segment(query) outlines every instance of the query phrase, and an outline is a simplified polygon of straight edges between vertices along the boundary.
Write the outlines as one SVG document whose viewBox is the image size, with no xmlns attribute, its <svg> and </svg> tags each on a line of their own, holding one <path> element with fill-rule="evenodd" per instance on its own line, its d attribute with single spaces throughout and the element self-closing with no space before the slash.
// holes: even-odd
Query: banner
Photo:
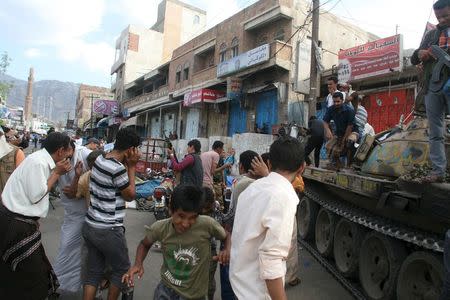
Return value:
<svg viewBox="0 0 450 300">
<path fill-rule="evenodd" d="M 356 80 L 375 76 L 390 73 L 394 71 L 400 71 L 402 68 L 402 40 L 401 35 L 396 35 L 390 37 L 381 39 L 348 49 L 339 51 L 338 58 L 339 56 L 338 76 L 339 82 L 349 82 Z"/>
<path fill-rule="evenodd" d="M 95 100 L 94 103 L 93 112 L 96 114 L 106 115 L 110 115 L 118 113 L 118 105 L 117 101 L 111 100 Z"/>
<path fill-rule="evenodd" d="M 197 89 L 199 90 L 194 90 L 191 92 L 186 93 L 184 96 L 184 100 L 183 102 L 184 106 L 189 106 L 193 104 L 202 102 L 209 103 L 214 103 L 216 99 L 225 97 L 225 93 L 220 91 L 209 89 Z"/>
<path fill-rule="evenodd" d="M 227 80 L 227 98 L 230 100 L 240 100 L 242 97 L 242 91 L 243 81 L 241 78 L 237 77 L 228 77 Z"/>
</svg>

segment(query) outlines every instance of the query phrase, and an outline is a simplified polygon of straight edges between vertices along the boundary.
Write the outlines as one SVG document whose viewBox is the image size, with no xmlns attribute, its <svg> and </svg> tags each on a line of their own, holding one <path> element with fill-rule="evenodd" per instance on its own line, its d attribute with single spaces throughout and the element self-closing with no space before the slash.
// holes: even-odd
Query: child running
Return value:
<svg viewBox="0 0 450 300">
<path fill-rule="evenodd" d="M 223 264 L 227 264 L 229 260 L 230 242 L 230 236 L 219 223 L 209 216 L 198 215 L 202 212 L 204 195 L 201 188 L 189 185 L 180 185 L 175 188 L 170 202 L 171 218 L 155 222 L 147 231 L 146 235 L 137 247 L 135 263 L 123 277 L 122 281 L 130 286 L 134 286 L 134 275 L 137 274 L 140 279 L 144 273 L 143 262 L 149 250 L 154 242 L 161 241 L 164 262 L 161 267 L 161 280 L 154 293 L 154 299 L 204 299 L 208 292 L 208 284 L 211 255 L 211 246 L 210 241 L 212 237 L 221 240 L 225 240 L 225 250 L 220 252 L 214 259 Z"/>
</svg>

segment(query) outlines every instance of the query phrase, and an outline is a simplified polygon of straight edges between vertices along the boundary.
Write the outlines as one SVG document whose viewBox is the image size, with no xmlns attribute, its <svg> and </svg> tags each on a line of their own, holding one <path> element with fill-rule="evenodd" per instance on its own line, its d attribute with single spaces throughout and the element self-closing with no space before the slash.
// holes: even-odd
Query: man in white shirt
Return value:
<svg viewBox="0 0 450 300">
<path fill-rule="evenodd" d="M 257 300 L 270 299 L 278 300 L 287 299 L 284 289 L 284 277 L 286 273 L 286 259 L 290 248 L 296 210 L 299 199 L 291 183 L 304 169 L 304 149 L 298 140 L 290 137 L 284 137 L 271 144 L 269 164 L 272 171 L 268 176 L 256 181 L 241 193 L 238 200 L 233 231 L 230 264 L 230 282 L 238 299 L 253 299 Z"/>
<path fill-rule="evenodd" d="M 8 180 L 1 196 L 2 200 L 0 207 L 0 279 L 0 294 L 3 299 L 45 299 L 50 294 L 55 292 L 57 287 L 56 277 L 48 260 L 41 242 L 41 235 L 38 222 L 39 218 L 47 216 L 49 204 L 49 198 L 48 193 L 58 180 L 60 176 L 71 170 L 71 166 L 67 157 L 70 153 L 70 138 L 62 133 L 52 132 L 46 139 L 43 145 L 43 149 L 35 152 L 30 155 L 17 167 Z"/>
</svg>

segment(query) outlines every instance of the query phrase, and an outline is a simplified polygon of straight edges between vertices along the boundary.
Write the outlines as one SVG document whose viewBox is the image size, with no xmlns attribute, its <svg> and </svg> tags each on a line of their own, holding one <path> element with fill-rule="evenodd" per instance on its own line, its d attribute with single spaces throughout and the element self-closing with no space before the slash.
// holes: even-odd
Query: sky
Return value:
<svg viewBox="0 0 450 300">
<path fill-rule="evenodd" d="M 35 80 L 57 80 L 109 87 L 111 83 L 110 68 L 114 61 L 114 50 L 115 40 L 129 23 L 149 27 L 156 21 L 158 0 L 3 0 L 0 9 L 0 52 L 6 51 L 12 60 L 7 72 L 10 75 L 20 79 L 26 80 L 31 65 L 35 70 Z M 396 30 L 403 35 L 404 49 L 417 47 L 423 34 L 426 22 L 437 23 L 431 8 L 435 0 L 321 0 L 323 10 L 329 11 L 358 26 L 381 37 L 387 37 L 395 34 Z M 208 12 L 206 30 L 257 1 L 255 0 L 183 0 Z"/>
</svg>

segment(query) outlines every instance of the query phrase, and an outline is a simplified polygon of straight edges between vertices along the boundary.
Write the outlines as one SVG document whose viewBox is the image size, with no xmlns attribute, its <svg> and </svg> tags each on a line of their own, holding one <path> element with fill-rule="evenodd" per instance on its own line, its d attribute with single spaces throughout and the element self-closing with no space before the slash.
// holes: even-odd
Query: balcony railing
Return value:
<svg viewBox="0 0 450 300">
<path fill-rule="evenodd" d="M 152 92 L 137 96 L 133 98 L 127 99 L 123 101 L 123 107 L 128 109 L 129 108 L 134 107 L 140 105 L 144 103 L 153 101 L 168 95 L 168 86 L 167 85 L 163 86 L 162 86 L 158 89 Z"/>
<path fill-rule="evenodd" d="M 194 85 L 200 83 L 205 82 L 209 80 L 217 78 L 216 77 L 216 66 L 211 66 L 204 69 L 198 71 L 193 74 L 193 78 L 192 82 Z"/>
<path fill-rule="evenodd" d="M 292 45 L 286 43 L 281 41 L 275 41 L 270 44 L 270 57 L 273 58 L 280 60 L 291 61 L 292 55 Z"/>
</svg>

